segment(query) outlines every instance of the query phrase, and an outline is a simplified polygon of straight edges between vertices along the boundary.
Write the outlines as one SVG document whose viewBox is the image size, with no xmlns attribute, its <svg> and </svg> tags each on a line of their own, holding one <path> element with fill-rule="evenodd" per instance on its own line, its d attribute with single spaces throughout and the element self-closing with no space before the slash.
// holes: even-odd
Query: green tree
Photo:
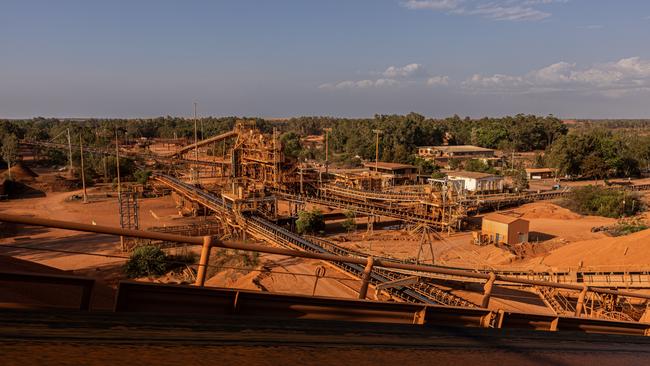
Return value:
<svg viewBox="0 0 650 366">
<path fill-rule="evenodd" d="M 534 159 L 534 167 L 537 168 L 544 168 L 546 165 L 544 157 L 544 155 L 542 154 L 536 153 Z"/>
<path fill-rule="evenodd" d="M 11 172 L 11 168 L 12 164 L 17 160 L 18 156 L 18 142 L 16 136 L 13 134 L 7 134 L 2 140 L 2 146 L 1 150 L 4 161 L 7 163 L 8 169 L 8 175 L 10 179 L 12 179 Z"/>
<path fill-rule="evenodd" d="M 523 191 L 529 188 L 529 183 L 526 172 L 524 169 L 517 169 L 514 173 L 512 177 L 513 179 L 513 184 L 514 188 L 518 191 Z"/>
<path fill-rule="evenodd" d="M 439 171 L 439 168 L 430 160 L 424 159 L 417 157 L 416 157 L 414 161 L 414 165 L 418 168 L 419 173 L 423 175 L 430 175 L 435 172 Z"/>
<path fill-rule="evenodd" d="M 567 174 L 575 177 L 592 178 L 602 178 L 618 176 L 636 176 L 640 174 L 639 161 L 643 156 L 639 152 L 640 148 L 633 146 L 632 140 L 623 135 L 613 133 L 599 128 L 595 129 L 571 133 L 556 140 L 548 150 L 546 155 L 548 164 L 558 169 L 560 174 Z"/>
<path fill-rule="evenodd" d="M 321 232 L 325 229 L 325 223 L 323 214 L 317 209 L 310 212 L 306 211 L 300 211 L 298 214 L 298 219 L 296 222 L 296 229 L 299 234 L 304 234 L 309 233 L 313 234 Z"/>
<path fill-rule="evenodd" d="M 562 205 L 578 213 L 585 215 L 595 215 L 614 218 L 632 216 L 644 210 L 645 207 L 638 193 L 622 190 L 590 185 L 573 189 L 568 197 L 562 201 Z"/>
<path fill-rule="evenodd" d="M 293 132 L 289 132 L 284 134 L 280 137 L 280 141 L 282 145 L 285 156 L 296 159 L 302 154 L 303 149 L 300 140 L 300 136 Z"/>
<path fill-rule="evenodd" d="M 348 232 L 352 232 L 356 230 L 357 226 L 355 219 L 355 212 L 351 210 L 349 210 L 345 212 L 346 219 L 342 222 L 342 227 Z"/>
<path fill-rule="evenodd" d="M 492 172 L 493 169 L 487 164 L 483 161 L 478 159 L 470 159 L 465 162 L 465 164 L 464 168 L 466 171 L 477 172 Z"/>
<path fill-rule="evenodd" d="M 595 154 L 591 154 L 582 161 L 581 166 L 581 172 L 583 177 L 588 178 L 601 179 L 609 176 L 608 172 L 610 168 L 605 160 L 599 156 Z"/>
<path fill-rule="evenodd" d="M 148 182 L 149 177 L 151 176 L 152 172 L 148 170 L 139 170 L 135 172 L 134 171 L 133 175 L 137 183 L 144 185 Z"/>
<path fill-rule="evenodd" d="M 456 170 L 462 167 L 462 160 L 460 159 L 453 158 L 448 161 L 449 169 Z"/>
</svg>

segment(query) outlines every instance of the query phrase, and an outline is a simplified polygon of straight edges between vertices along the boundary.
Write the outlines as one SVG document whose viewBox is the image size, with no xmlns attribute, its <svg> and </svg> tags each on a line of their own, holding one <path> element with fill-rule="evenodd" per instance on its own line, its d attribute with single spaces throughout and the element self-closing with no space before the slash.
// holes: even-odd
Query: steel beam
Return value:
<svg viewBox="0 0 650 366">
<path fill-rule="evenodd" d="M 0 213 L 0 221 L 22 224 L 98 233 L 166 241 L 203 245 L 204 241 L 203 237 L 192 237 L 162 233 L 86 224 Z M 262 245 L 222 241 L 213 239 L 211 246 L 248 251 L 288 256 L 364 265 L 368 263 L 368 258 L 335 255 L 331 254 L 310 252 L 271 247 Z M 413 264 L 389 261 L 382 259 L 373 259 L 373 266 L 395 269 L 451 275 L 467 278 L 490 280 L 490 274 L 458 269 L 437 266 Z M 582 291 L 585 286 L 569 284 L 560 284 L 546 281 L 526 279 L 500 275 L 495 275 L 495 281 L 536 286 L 542 286 L 572 290 Z M 645 294 L 599 288 L 589 288 L 589 291 L 598 293 L 650 300 L 650 294 Z"/>
</svg>

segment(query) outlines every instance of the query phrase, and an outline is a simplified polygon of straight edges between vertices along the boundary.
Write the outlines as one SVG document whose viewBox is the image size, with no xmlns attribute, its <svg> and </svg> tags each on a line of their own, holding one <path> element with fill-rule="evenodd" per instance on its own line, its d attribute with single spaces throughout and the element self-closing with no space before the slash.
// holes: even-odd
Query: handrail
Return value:
<svg viewBox="0 0 650 366">
<path fill-rule="evenodd" d="M 36 283 L 41 284 L 49 284 L 79 287 L 81 287 L 81 293 L 79 303 L 79 310 L 86 311 L 90 310 L 90 303 L 95 280 L 91 278 L 70 275 L 50 274 L 45 274 L 30 272 L 0 270 L 0 281 Z"/>
<path fill-rule="evenodd" d="M 263 245 L 224 241 L 208 237 L 192 237 L 105 226 L 85 224 L 72 222 L 0 213 L 0 221 L 21 224 L 97 233 L 157 240 L 161 240 L 199 245 L 204 245 L 204 238 L 210 238 L 212 246 L 217 247 L 264 253 L 329 261 L 366 265 L 367 258 L 344 256 L 271 247 Z M 461 277 L 487 280 L 491 279 L 491 274 L 453 269 L 428 265 L 408 264 L 377 259 L 373 262 L 376 267 L 380 267 L 443 274 L 452 275 Z M 562 284 L 546 281 L 526 279 L 496 274 L 495 277 L 496 281 L 536 286 L 543 286 L 581 291 L 586 287 L 582 285 Z M 644 294 L 600 288 L 589 287 L 589 291 L 606 294 L 650 300 L 650 294 Z"/>
</svg>

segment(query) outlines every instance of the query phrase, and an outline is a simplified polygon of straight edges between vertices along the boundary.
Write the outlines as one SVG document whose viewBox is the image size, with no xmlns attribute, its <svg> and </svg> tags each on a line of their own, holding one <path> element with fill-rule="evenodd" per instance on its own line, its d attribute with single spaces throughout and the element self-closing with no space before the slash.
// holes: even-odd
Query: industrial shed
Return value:
<svg viewBox="0 0 650 366">
<path fill-rule="evenodd" d="M 482 227 L 481 231 L 482 237 L 486 238 L 488 242 L 498 244 L 498 243 L 515 244 L 526 242 L 528 241 L 529 231 L 529 221 L 517 217 L 505 215 L 497 213 L 493 213 L 485 216 L 482 221 Z"/>
<path fill-rule="evenodd" d="M 478 172 L 458 171 L 455 171 L 447 173 L 449 180 L 461 182 L 462 189 L 479 194 L 494 193 L 498 193 L 503 191 L 503 177 L 491 174 Z"/>
<path fill-rule="evenodd" d="M 529 168 L 525 169 L 527 176 L 528 179 L 530 180 L 551 179 L 555 177 L 557 172 L 556 169 L 548 168 Z"/>
</svg>

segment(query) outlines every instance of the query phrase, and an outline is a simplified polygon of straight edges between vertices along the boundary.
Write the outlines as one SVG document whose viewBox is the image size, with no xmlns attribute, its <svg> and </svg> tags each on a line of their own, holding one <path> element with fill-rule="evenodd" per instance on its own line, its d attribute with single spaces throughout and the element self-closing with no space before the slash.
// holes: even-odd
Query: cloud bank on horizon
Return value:
<svg viewBox="0 0 650 366">
<path fill-rule="evenodd" d="M 628 93 L 650 90 L 650 60 L 637 57 L 629 57 L 616 61 L 580 68 L 577 64 L 561 61 L 522 75 L 496 74 L 488 75 L 476 73 L 463 80 L 455 82 L 445 75 L 432 75 L 422 64 L 414 63 L 403 66 L 390 66 L 380 74 L 379 79 L 345 80 L 334 83 L 325 83 L 318 86 L 319 89 L 332 90 L 403 87 L 414 86 L 443 87 L 466 93 L 492 93 L 496 94 L 527 93 L 577 92 L 587 94 L 597 93 L 610 97 L 621 97 Z"/>
<path fill-rule="evenodd" d="M 489 19 L 499 21 L 537 21 L 545 19 L 551 16 L 552 14 L 539 8 L 541 6 L 548 5 L 554 3 L 565 3 L 569 0 L 498 0 L 488 2 L 477 0 L 407 0 L 400 3 L 403 7 L 413 10 L 425 10 L 442 11 L 452 14 L 459 15 L 478 16 Z"/>
<path fill-rule="evenodd" d="M 326 83 L 319 85 L 319 89 L 333 90 L 340 89 L 360 89 L 378 87 L 399 87 L 411 85 L 425 84 L 429 86 L 444 85 L 448 85 L 449 80 L 449 76 L 440 76 L 432 75 L 424 68 L 422 64 L 414 63 L 403 66 L 390 66 L 382 72 L 378 74 L 381 76 L 374 79 L 352 80 L 346 80 L 333 83 Z"/>
<path fill-rule="evenodd" d="M 650 26 L 650 1 L 572 0 L 384 0 L 272 1 L 262 0 L 197 2 L 181 8 L 175 0 L 140 2 L 117 0 L 103 2 L 28 0 L 5 0 L 0 15 L 0 118 L 28 118 L 36 116 L 87 117 L 137 117 L 192 114 L 192 102 L 199 101 L 199 114 L 264 116 L 331 115 L 356 117 L 415 111 L 429 116 L 464 115 L 475 117 L 522 113 L 547 114 L 577 118 L 650 118 L 650 48 L 646 47 Z"/>
</svg>

